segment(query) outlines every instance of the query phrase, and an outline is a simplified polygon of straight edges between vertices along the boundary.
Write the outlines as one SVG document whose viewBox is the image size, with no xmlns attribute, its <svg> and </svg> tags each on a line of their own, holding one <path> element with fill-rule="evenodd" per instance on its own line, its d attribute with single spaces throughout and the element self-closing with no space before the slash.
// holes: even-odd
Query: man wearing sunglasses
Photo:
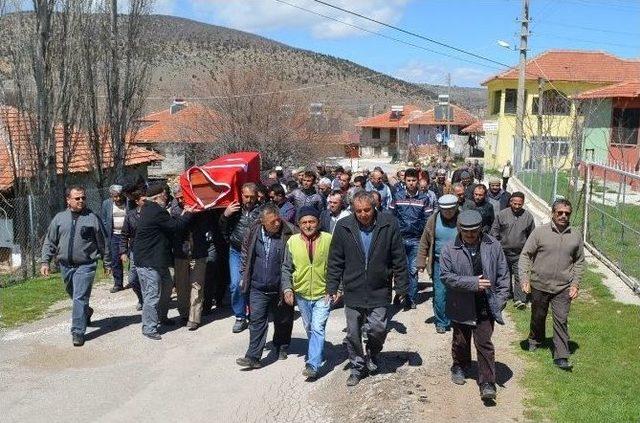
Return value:
<svg viewBox="0 0 640 423">
<path fill-rule="evenodd" d="M 43 245 L 40 271 L 43 276 L 50 276 L 49 264 L 54 257 L 59 264 L 62 276 L 66 286 L 66 291 L 73 301 L 71 330 L 73 346 L 80 346 L 84 345 L 84 335 L 94 310 L 89 305 L 89 299 L 96 271 L 98 257 L 102 257 L 106 274 L 110 273 L 111 260 L 110 251 L 107 245 L 107 235 L 104 227 L 99 217 L 86 207 L 86 197 L 85 188 L 78 186 L 68 188 L 66 194 L 67 209 L 57 214 L 50 223 Z"/>
<path fill-rule="evenodd" d="M 568 359 L 570 354 L 568 326 L 567 322 L 571 301 L 577 297 L 584 268 L 584 252 L 582 235 L 580 231 L 570 226 L 571 204 L 567 199 L 557 199 L 552 206 L 552 221 L 535 229 L 530 235 L 521 252 L 519 263 L 519 271 L 523 292 L 531 294 L 531 316 L 530 331 L 528 339 L 529 351 L 535 351 L 545 338 L 545 325 L 549 304 L 551 305 L 553 324 L 554 364 L 564 370 L 570 370 L 572 366 Z"/>
</svg>

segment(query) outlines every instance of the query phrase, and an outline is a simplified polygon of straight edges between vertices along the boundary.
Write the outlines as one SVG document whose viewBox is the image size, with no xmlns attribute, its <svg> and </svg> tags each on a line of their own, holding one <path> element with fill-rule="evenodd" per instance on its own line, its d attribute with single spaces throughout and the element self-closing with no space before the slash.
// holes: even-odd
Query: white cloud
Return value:
<svg viewBox="0 0 640 423">
<path fill-rule="evenodd" d="M 452 85 L 461 86 L 477 86 L 491 74 L 491 72 L 479 69 L 468 67 L 447 67 L 443 64 L 433 64 L 415 60 L 410 60 L 396 71 L 394 76 L 407 81 L 417 83 L 425 83 L 442 85 L 446 84 L 446 79 L 447 73 L 451 73 L 451 81 Z"/>
<path fill-rule="evenodd" d="M 263 31 L 284 28 L 307 28 L 315 38 L 341 38 L 366 34 L 362 31 L 274 0 L 193 0 L 192 5 L 194 12 L 205 20 L 233 28 L 258 33 Z M 405 11 L 405 7 L 410 0 L 333 0 L 331 3 L 387 23 L 398 23 Z M 371 30 L 381 30 L 380 26 L 376 24 L 309 0 L 284 0 L 289 3 Z"/>
</svg>

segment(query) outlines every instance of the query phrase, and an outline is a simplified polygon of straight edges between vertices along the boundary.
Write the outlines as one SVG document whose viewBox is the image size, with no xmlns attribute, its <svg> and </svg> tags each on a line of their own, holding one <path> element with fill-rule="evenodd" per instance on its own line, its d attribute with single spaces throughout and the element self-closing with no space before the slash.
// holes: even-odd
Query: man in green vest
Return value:
<svg viewBox="0 0 640 423">
<path fill-rule="evenodd" d="M 320 231 L 319 211 L 314 207 L 304 206 L 298 210 L 298 224 L 301 232 L 290 237 L 286 245 L 284 261 L 282 267 L 282 288 L 284 300 L 290 307 L 296 302 L 300 312 L 309 341 L 306 364 L 302 374 L 310 380 L 315 380 L 322 364 L 325 338 L 325 327 L 329 315 L 331 302 L 327 294 L 326 283 L 326 274 L 331 237 L 329 233 Z"/>
</svg>

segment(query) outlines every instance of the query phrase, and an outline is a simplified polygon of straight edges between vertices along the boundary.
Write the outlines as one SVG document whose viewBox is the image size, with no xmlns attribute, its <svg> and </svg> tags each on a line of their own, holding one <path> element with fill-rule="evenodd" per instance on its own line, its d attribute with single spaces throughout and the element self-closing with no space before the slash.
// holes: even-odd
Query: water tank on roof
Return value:
<svg viewBox="0 0 640 423">
<path fill-rule="evenodd" d="M 186 107 L 186 101 L 185 101 L 181 99 L 175 99 L 171 105 L 170 108 L 170 114 L 174 114 L 178 112 Z"/>
</svg>

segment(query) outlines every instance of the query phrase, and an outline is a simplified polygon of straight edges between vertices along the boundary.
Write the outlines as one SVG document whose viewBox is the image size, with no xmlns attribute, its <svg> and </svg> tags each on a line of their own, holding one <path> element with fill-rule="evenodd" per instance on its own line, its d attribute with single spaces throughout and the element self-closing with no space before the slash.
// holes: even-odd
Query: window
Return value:
<svg viewBox="0 0 640 423">
<path fill-rule="evenodd" d="M 372 128 L 372 139 L 380 139 L 380 132 L 381 132 L 380 128 Z"/>
<path fill-rule="evenodd" d="M 614 108 L 612 119 L 611 143 L 615 144 L 637 145 L 638 141 L 638 129 L 640 126 L 640 109 L 628 109 Z"/>
<path fill-rule="evenodd" d="M 538 115 L 539 100 L 539 96 L 533 96 L 532 99 L 532 107 L 531 114 L 534 115 Z"/>
<path fill-rule="evenodd" d="M 494 115 L 500 114 L 501 96 L 501 90 L 496 90 L 498 91 L 493 91 L 491 114 Z"/>
<path fill-rule="evenodd" d="M 565 94 L 556 90 L 548 90 L 543 92 L 543 106 L 542 115 L 569 115 L 571 108 L 571 102 Z M 534 96 L 532 100 L 532 115 L 537 115 L 539 107 L 539 96 Z"/>
<path fill-rule="evenodd" d="M 517 89 L 505 89 L 505 99 L 504 114 L 516 114 L 517 94 Z M 526 94 L 525 97 L 526 99 Z"/>
<path fill-rule="evenodd" d="M 569 155 L 569 139 L 566 137 L 543 136 L 541 142 L 536 139 L 534 140 L 531 148 L 532 152 L 532 157 L 540 158 L 545 157 L 561 157 Z"/>
</svg>

